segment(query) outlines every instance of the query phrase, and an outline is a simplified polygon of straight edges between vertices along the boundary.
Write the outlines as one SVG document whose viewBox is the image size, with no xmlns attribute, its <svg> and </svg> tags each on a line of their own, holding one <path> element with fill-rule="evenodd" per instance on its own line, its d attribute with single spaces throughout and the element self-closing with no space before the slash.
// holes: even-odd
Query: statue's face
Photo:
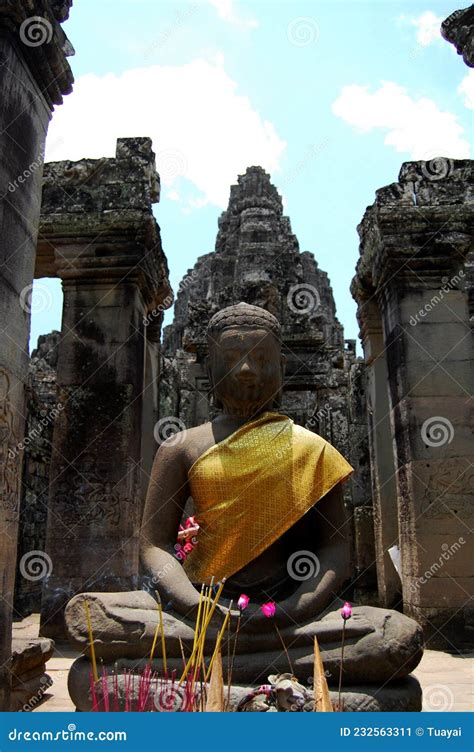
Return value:
<svg viewBox="0 0 474 752">
<path fill-rule="evenodd" d="M 264 329 L 255 329 L 232 327 L 217 335 L 210 347 L 209 358 L 210 373 L 216 399 L 222 404 L 225 412 L 241 416 L 249 416 L 259 410 L 271 408 L 282 387 L 284 360 L 281 354 L 281 347 L 274 335 Z"/>
</svg>

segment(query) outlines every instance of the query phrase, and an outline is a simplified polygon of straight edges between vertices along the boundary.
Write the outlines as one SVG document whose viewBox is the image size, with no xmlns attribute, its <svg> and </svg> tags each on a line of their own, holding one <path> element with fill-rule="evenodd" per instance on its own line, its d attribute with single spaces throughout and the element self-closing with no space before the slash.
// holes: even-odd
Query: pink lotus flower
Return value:
<svg viewBox="0 0 474 752">
<path fill-rule="evenodd" d="M 276 611 L 276 606 L 275 602 L 267 602 L 260 607 L 263 614 L 268 618 L 270 618 L 274 616 Z"/>
<path fill-rule="evenodd" d="M 237 602 L 237 605 L 240 611 L 243 611 L 248 605 L 250 600 L 249 596 L 245 595 L 246 594 L 241 594 Z"/>
<path fill-rule="evenodd" d="M 350 603 L 349 602 L 345 602 L 343 607 L 341 610 L 341 615 L 344 621 L 345 621 L 351 618 L 352 614 L 352 607 Z"/>
</svg>

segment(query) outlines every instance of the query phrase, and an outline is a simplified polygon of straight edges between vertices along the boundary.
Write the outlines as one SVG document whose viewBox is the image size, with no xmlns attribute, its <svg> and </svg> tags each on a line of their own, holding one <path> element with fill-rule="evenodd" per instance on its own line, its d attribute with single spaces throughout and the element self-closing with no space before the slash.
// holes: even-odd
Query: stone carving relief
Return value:
<svg viewBox="0 0 474 752">
<path fill-rule="evenodd" d="M 10 390 L 10 377 L 5 369 L 0 368 L 0 508 L 9 512 L 15 512 L 18 508 L 20 484 L 19 473 L 19 467 L 20 461 L 17 449 L 18 443 L 14 428 L 14 416 L 9 396 Z"/>
</svg>

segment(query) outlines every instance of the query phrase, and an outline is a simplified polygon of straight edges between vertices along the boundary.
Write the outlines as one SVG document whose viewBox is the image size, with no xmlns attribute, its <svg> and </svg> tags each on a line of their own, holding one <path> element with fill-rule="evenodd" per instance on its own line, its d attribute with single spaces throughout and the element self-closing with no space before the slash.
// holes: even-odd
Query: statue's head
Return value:
<svg viewBox="0 0 474 752">
<path fill-rule="evenodd" d="M 277 319 L 265 309 L 244 303 L 240 303 L 221 310 L 213 316 L 208 325 L 207 334 L 209 352 L 208 365 L 209 376 L 216 406 L 222 408 L 224 412 L 243 417 L 250 417 L 258 411 L 275 409 L 280 406 L 283 381 L 285 358 L 281 351 L 281 328 Z"/>
</svg>

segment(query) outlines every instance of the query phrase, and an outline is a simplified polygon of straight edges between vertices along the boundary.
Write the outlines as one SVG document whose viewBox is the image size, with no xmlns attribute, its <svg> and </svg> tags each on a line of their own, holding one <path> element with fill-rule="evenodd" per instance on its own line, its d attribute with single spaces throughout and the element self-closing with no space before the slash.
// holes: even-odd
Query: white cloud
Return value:
<svg viewBox="0 0 474 752">
<path fill-rule="evenodd" d="M 244 17 L 239 14 L 236 9 L 234 0 L 208 0 L 209 4 L 213 6 L 222 20 L 236 26 L 246 28 L 256 28 L 258 25 L 257 19 Z"/>
<path fill-rule="evenodd" d="M 179 201 L 180 199 L 180 195 L 178 191 L 174 190 L 171 190 L 167 192 L 166 197 L 168 200 L 175 201 Z"/>
<path fill-rule="evenodd" d="M 416 28 L 416 41 L 421 47 L 426 47 L 438 40 L 443 41 L 441 36 L 440 27 L 444 17 L 437 16 L 433 11 L 426 11 L 417 17 L 402 14 L 396 20 L 403 25 L 410 25 Z"/>
<path fill-rule="evenodd" d="M 474 109 L 474 70 L 470 70 L 464 78 L 458 88 L 458 93 L 464 96 L 464 104 L 466 108 L 470 109 Z"/>
<path fill-rule="evenodd" d="M 416 40 L 420 45 L 424 47 L 428 46 L 437 40 L 442 40 L 440 29 L 443 18 L 430 11 L 426 11 L 419 16 L 420 17 L 410 19 L 411 24 L 417 28 L 416 36 Z"/>
<path fill-rule="evenodd" d="M 446 156 L 454 158 L 465 158 L 469 156 L 469 142 L 463 137 L 464 131 L 454 114 L 441 111 L 433 100 L 424 97 L 417 99 L 412 98 L 402 86 L 392 82 L 382 82 L 381 86 L 372 94 L 366 86 L 354 85 L 345 86 L 332 106 L 333 113 L 347 122 L 364 134 L 379 128 L 387 131 L 384 143 L 399 152 L 408 153 L 413 160 L 429 160 L 436 156 Z"/>
<path fill-rule="evenodd" d="M 227 205 L 230 186 L 248 165 L 259 164 L 270 172 L 278 171 L 280 159 L 287 145 L 278 135 L 273 124 L 262 117 L 247 97 L 237 93 L 237 83 L 226 74 L 221 58 L 211 60 L 197 59 L 183 66 L 153 66 L 129 70 L 120 75 L 110 74 L 100 76 L 89 74 L 78 78 L 73 92 L 55 112 L 47 141 L 46 159 L 78 159 L 89 157 L 114 156 L 117 137 L 151 136 L 163 187 L 176 190 L 180 189 L 179 181 L 186 177 L 198 191 L 195 207 L 208 202 L 223 208 Z M 55 146 L 50 158 L 49 145 Z"/>
</svg>

